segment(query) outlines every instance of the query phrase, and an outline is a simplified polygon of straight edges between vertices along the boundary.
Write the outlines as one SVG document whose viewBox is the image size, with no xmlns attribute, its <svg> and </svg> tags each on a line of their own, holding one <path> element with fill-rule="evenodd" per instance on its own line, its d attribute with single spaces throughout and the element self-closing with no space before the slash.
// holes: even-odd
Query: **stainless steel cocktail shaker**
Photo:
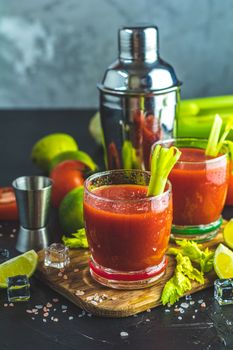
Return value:
<svg viewBox="0 0 233 350">
<path fill-rule="evenodd" d="M 135 27 L 125 27 L 119 30 L 118 36 L 119 52 L 119 58 L 106 70 L 102 83 L 98 85 L 100 92 L 100 110 L 101 120 L 104 136 L 105 156 L 106 164 L 109 169 L 120 168 L 137 168 L 148 169 L 151 145 L 158 140 L 168 138 L 172 136 L 175 125 L 175 121 L 179 103 L 180 91 L 180 82 L 177 78 L 174 69 L 167 63 L 161 59 L 159 55 L 158 36 L 158 28 L 155 26 L 139 26 Z"/>
</svg>

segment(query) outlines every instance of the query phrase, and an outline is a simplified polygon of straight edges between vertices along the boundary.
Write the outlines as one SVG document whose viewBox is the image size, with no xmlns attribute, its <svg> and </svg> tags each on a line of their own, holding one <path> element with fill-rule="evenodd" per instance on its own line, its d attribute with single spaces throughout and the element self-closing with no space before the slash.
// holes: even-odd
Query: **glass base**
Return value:
<svg viewBox="0 0 233 350">
<path fill-rule="evenodd" d="M 190 225 L 191 226 L 172 225 L 171 236 L 171 240 L 178 240 L 182 239 L 191 240 L 198 242 L 205 242 L 210 240 L 216 236 L 222 223 L 222 217 L 219 218 L 219 219 L 212 223 L 205 225 L 198 225 L 194 226 Z"/>
<path fill-rule="evenodd" d="M 116 289 L 129 289 L 127 290 L 136 289 L 140 289 L 149 287 L 155 284 L 160 277 L 162 277 L 165 272 L 166 267 L 168 262 L 166 257 L 164 255 L 162 262 L 158 265 L 148 268 L 145 270 L 129 272 L 116 271 L 111 269 L 105 268 L 101 266 L 94 261 L 92 257 L 89 263 L 91 276 L 92 276 L 94 280 L 103 285 L 109 287 Z"/>
</svg>

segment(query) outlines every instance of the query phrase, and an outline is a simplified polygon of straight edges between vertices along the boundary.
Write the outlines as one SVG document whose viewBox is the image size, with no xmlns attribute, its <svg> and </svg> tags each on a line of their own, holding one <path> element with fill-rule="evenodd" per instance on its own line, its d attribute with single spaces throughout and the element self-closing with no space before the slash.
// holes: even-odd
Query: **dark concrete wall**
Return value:
<svg viewBox="0 0 233 350">
<path fill-rule="evenodd" d="M 117 30 L 120 26 L 140 22 L 150 22 L 159 26 L 160 33 L 161 56 L 175 67 L 179 78 L 184 82 L 182 96 L 186 98 L 233 93 L 233 0 L 94 0 L 0 0 L 0 107 L 96 107 L 98 103 L 98 93 L 95 85 L 101 78 L 106 67 L 115 59 L 117 52 Z"/>
</svg>

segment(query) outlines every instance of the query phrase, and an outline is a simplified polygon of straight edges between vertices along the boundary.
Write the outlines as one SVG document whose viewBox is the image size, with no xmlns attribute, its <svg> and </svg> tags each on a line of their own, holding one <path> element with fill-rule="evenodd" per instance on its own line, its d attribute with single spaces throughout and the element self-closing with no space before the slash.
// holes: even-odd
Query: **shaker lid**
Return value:
<svg viewBox="0 0 233 350">
<path fill-rule="evenodd" d="M 159 94 L 177 89 L 181 84 L 176 75 L 173 67 L 161 59 L 159 55 L 159 49 L 158 28 L 153 25 L 148 26 L 140 25 L 141 26 L 128 27 L 124 27 L 119 30 L 118 35 L 119 57 L 106 71 L 102 83 L 98 85 L 99 89 L 106 92 L 114 94 L 144 94 L 150 92 Z"/>
</svg>

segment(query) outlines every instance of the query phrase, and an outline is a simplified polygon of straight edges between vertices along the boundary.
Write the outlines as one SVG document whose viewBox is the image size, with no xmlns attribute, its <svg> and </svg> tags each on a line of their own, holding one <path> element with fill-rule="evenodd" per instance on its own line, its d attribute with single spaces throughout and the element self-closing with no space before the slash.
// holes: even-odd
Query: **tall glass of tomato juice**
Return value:
<svg viewBox="0 0 233 350">
<path fill-rule="evenodd" d="M 146 197 L 150 177 L 150 173 L 142 170 L 110 170 L 110 171 L 94 174 L 85 181 L 84 188 L 84 215 L 87 237 L 91 251 L 90 272 L 93 278 L 101 284 L 120 289 L 134 289 L 148 287 L 154 284 L 164 273 L 167 262 L 165 254 L 169 241 L 172 221 L 172 208 L 171 185 L 169 181 L 164 193 L 158 196 Z"/>
<path fill-rule="evenodd" d="M 167 147 L 175 146 L 179 148 L 182 153 L 180 158 L 170 173 L 169 178 L 172 184 L 173 194 L 173 202 L 174 210 L 173 215 L 172 238 L 180 239 L 184 238 L 199 241 L 205 241 L 209 240 L 216 235 L 222 222 L 221 213 L 225 203 L 228 186 L 229 170 L 229 165 L 227 148 L 223 146 L 220 152 L 216 157 L 205 156 L 205 152 L 208 141 L 203 139 L 183 138 L 178 139 L 172 139 L 155 143 Z"/>
</svg>

